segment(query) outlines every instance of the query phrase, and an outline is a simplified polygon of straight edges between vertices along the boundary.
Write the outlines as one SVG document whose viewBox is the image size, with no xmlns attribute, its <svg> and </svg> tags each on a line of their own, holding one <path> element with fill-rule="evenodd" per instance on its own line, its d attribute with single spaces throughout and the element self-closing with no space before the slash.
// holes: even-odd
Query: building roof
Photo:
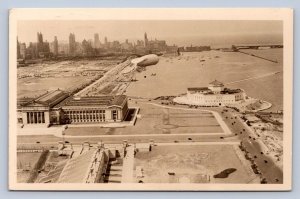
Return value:
<svg viewBox="0 0 300 199">
<path fill-rule="evenodd" d="M 30 103 L 34 101 L 34 98 L 22 97 L 24 98 L 18 98 L 17 101 L 17 107 L 18 109 L 25 105 Z"/>
<path fill-rule="evenodd" d="M 190 88 L 186 89 L 189 91 L 205 91 L 209 90 L 208 87 L 192 87 Z"/>
<path fill-rule="evenodd" d="M 70 159 L 64 168 L 57 182 L 58 183 L 86 183 L 90 168 L 94 159 L 95 155 L 97 151 L 96 149 L 92 149 L 86 152 L 85 152 L 79 156 L 74 158 Z"/>
<path fill-rule="evenodd" d="M 216 80 L 213 81 L 208 84 L 211 86 L 213 86 L 220 87 L 225 85 L 221 82 Z"/>
<path fill-rule="evenodd" d="M 50 104 L 56 101 L 62 97 L 66 98 L 68 95 L 64 91 L 57 89 L 59 90 L 49 91 L 51 92 L 47 91 L 47 92 L 36 99 L 34 100 L 37 102 L 43 103 Z"/>
<path fill-rule="evenodd" d="M 42 105 L 43 106 L 47 106 L 52 107 L 59 103 L 65 99 L 69 96 L 69 94 L 63 91 L 58 89 L 59 90 L 49 91 L 34 99 L 32 98 L 19 98 L 18 100 L 18 104 L 20 107 L 29 106 L 38 106 Z"/>
<path fill-rule="evenodd" d="M 244 92 L 240 89 L 234 89 L 224 88 L 223 92 L 222 90 L 221 93 L 222 94 L 232 94 Z"/>
<path fill-rule="evenodd" d="M 105 107 L 116 106 L 120 106 L 120 107 L 124 106 L 125 102 L 127 101 L 127 97 L 124 95 L 118 95 L 114 96 L 99 96 L 79 97 L 70 97 L 61 103 L 59 106 L 64 107 L 72 107 L 76 106 L 81 107 L 86 107 L 90 106 L 93 107 L 97 106 L 107 108 Z"/>
</svg>

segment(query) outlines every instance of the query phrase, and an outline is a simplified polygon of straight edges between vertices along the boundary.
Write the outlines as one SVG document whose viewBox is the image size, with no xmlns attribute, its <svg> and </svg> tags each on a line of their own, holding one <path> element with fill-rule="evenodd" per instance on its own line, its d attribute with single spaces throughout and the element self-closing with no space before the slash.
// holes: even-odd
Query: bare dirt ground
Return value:
<svg viewBox="0 0 300 199">
<path fill-rule="evenodd" d="M 232 145 L 203 145 L 199 146 L 155 146 L 151 152 L 137 152 L 135 160 L 135 167 L 141 167 L 143 171 L 144 177 L 138 179 L 146 183 L 179 183 L 177 182 L 193 183 L 253 183 L 253 176 L 248 175 L 247 168 L 242 164 L 241 160 L 236 154 Z M 228 168 L 238 169 L 226 178 L 215 178 L 212 176 Z"/>
<path fill-rule="evenodd" d="M 18 77 L 17 83 L 18 97 L 34 97 L 42 94 L 49 90 L 54 90 L 58 88 L 64 90 L 68 90 L 80 87 L 82 85 L 89 82 L 91 80 L 99 78 L 105 74 L 109 70 L 122 60 L 121 58 L 116 58 L 113 60 L 80 60 L 70 61 L 50 62 L 35 64 L 25 67 L 21 67 L 17 69 L 17 73 Z"/>
<path fill-rule="evenodd" d="M 22 153 L 17 153 L 17 170 L 18 168 L 17 177 L 17 181 L 20 182 L 26 182 L 30 174 L 30 171 L 33 169 L 41 154 L 40 152 L 32 152 L 34 153 L 20 152 Z"/>
</svg>

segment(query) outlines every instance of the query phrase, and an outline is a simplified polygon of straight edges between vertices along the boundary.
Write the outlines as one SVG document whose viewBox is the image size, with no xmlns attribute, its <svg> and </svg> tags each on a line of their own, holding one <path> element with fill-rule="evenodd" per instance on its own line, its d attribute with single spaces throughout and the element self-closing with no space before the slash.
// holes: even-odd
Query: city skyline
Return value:
<svg viewBox="0 0 300 199">
<path fill-rule="evenodd" d="M 273 43 L 282 44 L 282 21 L 47 21 L 47 23 L 39 21 L 18 21 L 18 40 L 27 44 L 36 41 L 36 32 L 42 32 L 44 37 L 44 41 L 52 42 L 56 35 L 59 42 L 68 42 L 69 33 L 75 33 L 77 41 L 90 40 L 94 40 L 94 34 L 98 33 L 100 42 L 104 43 L 105 36 L 110 41 L 116 40 L 124 43 L 127 38 L 129 42 L 135 43 L 138 40 L 143 39 L 143 34 L 147 32 L 150 40 L 159 39 L 166 40 L 171 45 L 185 46 L 196 45 L 217 45 L 252 43 Z"/>
</svg>

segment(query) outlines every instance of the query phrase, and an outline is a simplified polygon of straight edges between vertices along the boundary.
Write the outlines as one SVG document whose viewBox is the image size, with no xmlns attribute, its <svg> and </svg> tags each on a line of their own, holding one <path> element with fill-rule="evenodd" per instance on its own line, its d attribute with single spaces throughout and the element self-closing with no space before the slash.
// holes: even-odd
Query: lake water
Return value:
<svg viewBox="0 0 300 199">
<path fill-rule="evenodd" d="M 265 50 L 256 50 L 250 53 L 268 57 L 278 61 L 278 63 L 272 62 L 248 55 L 236 52 L 207 51 L 205 52 L 186 52 L 179 57 L 160 57 L 159 63 L 153 66 L 147 67 L 146 71 L 136 74 L 137 82 L 132 82 L 125 93 L 129 96 L 136 96 L 150 98 L 166 95 L 176 95 L 184 93 L 188 87 L 198 87 L 207 86 L 208 83 L 216 79 L 224 83 L 226 87 L 235 88 L 241 88 L 245 90 L 248 96 L 264 100 L 272 103 L 273 105 L 270 111 L 283 110 L 283 49 L 267 49 Z"/>
</svg>

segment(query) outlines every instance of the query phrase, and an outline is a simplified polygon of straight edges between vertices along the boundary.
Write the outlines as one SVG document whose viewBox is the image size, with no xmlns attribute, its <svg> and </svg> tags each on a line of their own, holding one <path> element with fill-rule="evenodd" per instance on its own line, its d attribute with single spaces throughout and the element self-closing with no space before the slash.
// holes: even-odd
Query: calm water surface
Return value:
<svg viewBox="0 0 300 199">
<path fill-rule="evenodd" d="M 160 62 L 156 65 L 147 67 L 147 70 L 136 74 L 137 82 L 133 82 L 128 88 L 126 94 L 130 96 L 137 96 L 151 98 L 164 95 L 177 95 L 186 92 L 187 87 L 196 87 L 207 86 L 208 83 L 216 79 L 226 84 L 232 82 L 257 77 L 257 79 L 252 79 L 229 84 L 227 87 L 234 88 L 241 88 L 245 90 L 248 96 L 268 101 L 272 103 L 273 107 L 269 110 L 273 111 L 283 109 L 283 65 L 282 63 L 283 49 L 268 49 L 266 50 L 256 50 L 250 53 L 262 56 L 279 61 L 275 63 L 251 56 L 236 52 L 227 52 L 215 51 L 183 53 L 181 57 L 160 57 Z M 261 76 L 276 72 L 276 74 L 259 78 Z M 156 74 L 154 77 L 152 74 Z"/>
</svg>

